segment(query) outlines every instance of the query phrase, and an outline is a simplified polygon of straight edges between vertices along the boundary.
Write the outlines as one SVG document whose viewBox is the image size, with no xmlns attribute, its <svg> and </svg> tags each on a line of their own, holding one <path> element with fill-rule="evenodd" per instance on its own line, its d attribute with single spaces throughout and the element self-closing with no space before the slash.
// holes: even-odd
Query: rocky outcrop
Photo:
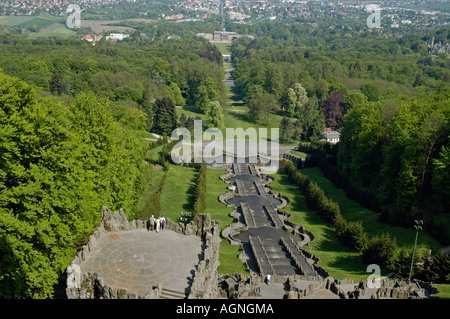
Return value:
<svg viewBox="0 0 450 319">
<path fill-rule="evenodd" d="M 154 299 L 158 299 L 162 288 L 160 284 L 156 286 L 147 294 L 142 296 L 132 293 L 128 293 L 127 290 L 119 288 L 113 288 L 105 285 L 102 277 L 100 277 L 96 274 L 87 273 L 82 275 L 81 280 L 77 285 L 71 285 L 66 288 L 67 299 Z"/>
<path fill-rule="evenodd" d="M 218 277 L 217 268 L 219 264 L 220 231 L 219 222 L 214 220 L 212 221 L 209 214 L 197 216 L 198 225 L 197 230 L 198 235 L 202 234 L 204 240 L 205 246 L 202 259 L 199 264 L 195 272 L 193 281 L 190 290 L 189 299 L 206 299 L 217 298 L 219 295 L 219 290 L 217 285 Z"/>
</svg>

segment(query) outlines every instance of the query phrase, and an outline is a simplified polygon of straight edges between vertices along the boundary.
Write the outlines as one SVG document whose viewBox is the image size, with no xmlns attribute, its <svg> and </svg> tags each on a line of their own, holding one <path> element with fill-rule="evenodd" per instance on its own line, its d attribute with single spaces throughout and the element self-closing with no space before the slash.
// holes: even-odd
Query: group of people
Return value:
<svg viewBox="0 0 450 319">
<path fill-rule="evenodd" d="M 149 221 L 149 231 L 154 231 L 158 232 L 165 229 L 165 227 L 166 219 L 162 216 L 158 218 L 155 218 L 154 215 L 152 215 Z"/>
</svg>

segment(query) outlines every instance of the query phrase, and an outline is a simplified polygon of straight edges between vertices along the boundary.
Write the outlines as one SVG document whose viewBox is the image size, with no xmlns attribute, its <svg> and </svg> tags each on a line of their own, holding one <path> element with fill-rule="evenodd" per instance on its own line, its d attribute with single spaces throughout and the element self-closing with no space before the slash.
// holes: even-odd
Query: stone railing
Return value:
<svg viewBox="0 0 450 319">
<path fill-rule="evenodd" d="M 66 270 L 67 277 L 66 284 L 66 294 L 69 299 L 150 299 L 159 298 L 161 287 L 158 285 L 150 290 L 148 294 L 141 296 L 133 293 L 129 293 L 124 289 L 110 287 L 104 284 L 104 279 L 97 274 L 86 273 L 81 274 L 81 264 L 88 259 L 90 255 L 95 249 L 96 243 L 103 234 L 109 232 L 138 229 L 147 227 L 147 221 L 135 220 L 129 222 L 126 215 L 122 209 L 113 214 L 107 207 L 102 207 L 101 216 L 101 221 L 100 225 L 89 238 L 88 243 L 84 245 L 82 249 L 74 258 Z"/>
</svg>

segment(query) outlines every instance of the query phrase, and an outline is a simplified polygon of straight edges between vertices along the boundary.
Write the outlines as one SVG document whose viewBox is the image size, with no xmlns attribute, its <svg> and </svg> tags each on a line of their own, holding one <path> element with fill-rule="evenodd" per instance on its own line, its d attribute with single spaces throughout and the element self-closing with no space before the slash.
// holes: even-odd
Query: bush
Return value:
<svg viewBox="0 0 450 319">
<path fill-rule="evenodd" d="M 397 248 L 396 240 L 391 238 L 389 234 L 383 234 L 380 236 L 376 236 L 367 241 L 367 246 L 364 250 L 362 256 L 363 262 L 367 264 L 377 264 L 383 268 L 393 269 L 395 261 L 395 252 Z"/>
<path fill-rule="evenodd" d="M 340 215 L 335 219 L 334 224 L 336 231 L 337 236 L 343 245 L 353 250 L 360 251 L 360 252 L 364 250 L 367 242 L 367 236 L 364 232 L 363 227 L 361 221 L 347 221 Z"/>
</svg>

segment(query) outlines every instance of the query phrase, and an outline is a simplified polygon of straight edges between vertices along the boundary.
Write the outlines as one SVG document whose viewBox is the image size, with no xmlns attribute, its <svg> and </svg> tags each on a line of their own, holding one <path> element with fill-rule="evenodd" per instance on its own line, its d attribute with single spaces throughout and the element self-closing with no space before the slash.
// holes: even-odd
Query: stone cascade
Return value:
<svg viewBox="0 0 450 319">
<path fill-rule="evenodd" d="M 243 244 L 237 239 L 242 231 L 248 232 L 248 239 L 249 251 L 253 254 L 248 258 L 253 258 L 259 269 L 260 276 L 272 275 L 296 275 L 319 276 L 327 275 L 323 268 L 316 271 L 314 265 L 319 259 L 306 257 L 299 248 L 303 245 L 307 245 L 314 237 L 305 232 L 301 227 L 286 223 L 287 216 L 278 210 L 289 204 L 289 199 L 278 193 L 273 193 L 268 185 L 273 179 L 266 175 L 260 174 L 254 164 L 234 163 L 231 168 L 230 172 L 222 175 L 224 181 L 228 182 L 232 191 L 224 194 L 222 201 L 228 205 L 232 204 L 235 208 L 233 215 L 239 222 L 232 224 L 223 230 L 222 235 L 230 240 L 232 244 Z M 296 243 L 291 243 L 291 239 L 283 239 L 290 237 L 289 233 L 296 237 Z"/>
</svg>

